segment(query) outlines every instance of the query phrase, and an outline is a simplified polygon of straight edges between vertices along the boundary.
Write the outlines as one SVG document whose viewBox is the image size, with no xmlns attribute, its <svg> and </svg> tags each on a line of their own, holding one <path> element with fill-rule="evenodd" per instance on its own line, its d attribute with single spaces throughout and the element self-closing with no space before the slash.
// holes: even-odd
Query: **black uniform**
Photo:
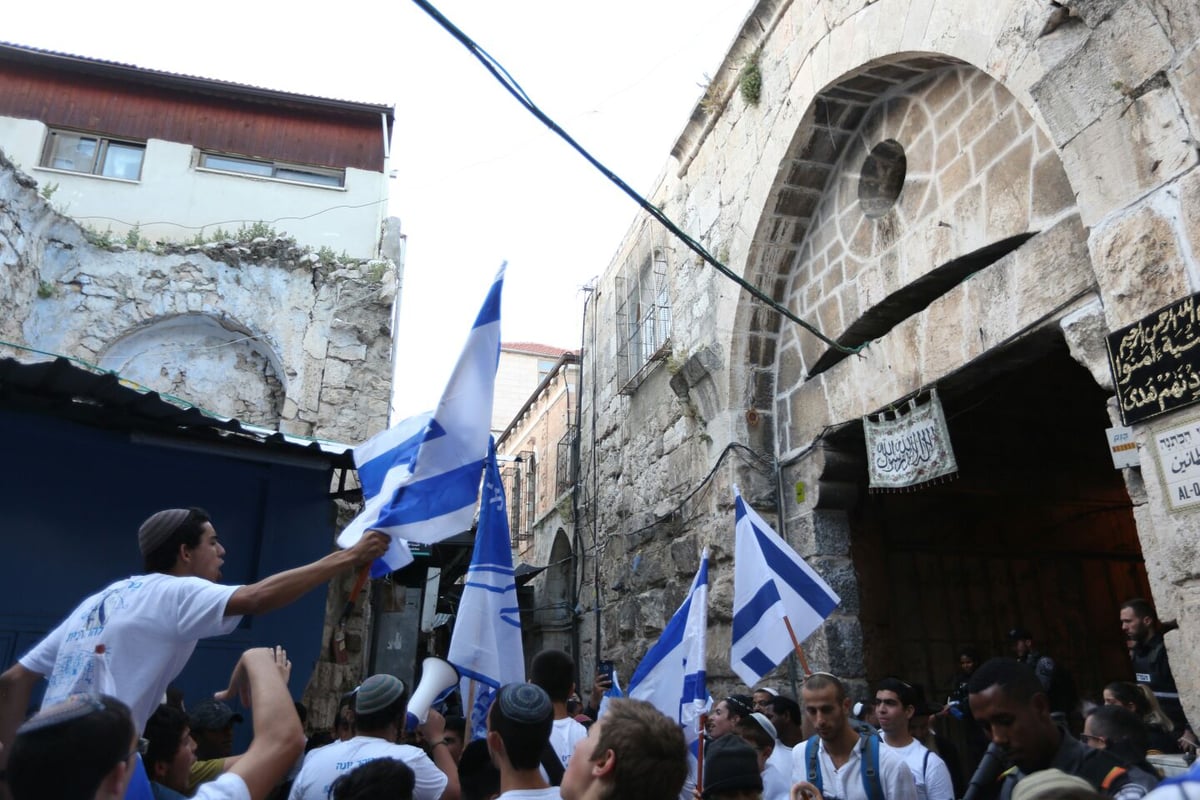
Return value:
<svg viewBox="0 0 1200 800">
<path fill-rule="evenodd" d="M 1144 643 L 1136 643 L 1130 654 L 1136 682 L 1148 686 L 1157 699 L 1163 711 L 1174 723 L 1177 733 L 1181 735 L 1187 724 L 1179 695 L 1171 670 L 1162 634 L 1156 634 Z"/>
</svg>

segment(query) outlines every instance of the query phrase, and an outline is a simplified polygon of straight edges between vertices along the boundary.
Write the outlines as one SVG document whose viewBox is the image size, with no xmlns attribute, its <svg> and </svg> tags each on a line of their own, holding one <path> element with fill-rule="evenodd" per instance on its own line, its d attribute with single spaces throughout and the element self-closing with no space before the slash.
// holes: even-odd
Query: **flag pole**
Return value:
<svg viewBox="0 0 1200 800">
<path fill-rule="evenodd" d="M 812 672 L 805 656 L 802 650 L 801 645 L 796 636 L 789 618 L 785 614 L 783 618 L 793 644 L 794 649 L 804 673 L 805 677 L 811 676 Z"/>
<path fill-rule="evenodd" d="M 697 743 L 697 769 L 696 788 L 698 792 L 703 792 L 703 774 L 704 762 L 705 740 L 705 731 L 707 726 L 708 714 L 703 712 L 699 718 L 700 733 Z"/>
</svg>

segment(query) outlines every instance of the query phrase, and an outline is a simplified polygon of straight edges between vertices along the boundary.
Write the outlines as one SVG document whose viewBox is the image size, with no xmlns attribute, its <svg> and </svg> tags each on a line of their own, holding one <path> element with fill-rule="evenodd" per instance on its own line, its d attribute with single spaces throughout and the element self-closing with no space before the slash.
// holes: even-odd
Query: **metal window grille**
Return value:
<svg viewBox="0 0 1200 800">
<path fill-rule="evenodd" d="M 555 496 L 559 497 L 573 486 L 574 482 L 572 473 L 573 455 L 577 437 L 577 429 L 575 425 L 569 425 L 566 434 L 558 441 L 556 456 L 556 473 Z"/>
<path fill-rule="evenodd" d="M 618 380 L 623 394 L 631 393 L 643 379 L 650 363 L 665 356 L 670 337 L 671 313 L 668 283 L 668 258 L 664 239 L 650 223 L 643 227 L 642 242 L 624 266 L 616 281 L 618 348 Z"/>
</svg>

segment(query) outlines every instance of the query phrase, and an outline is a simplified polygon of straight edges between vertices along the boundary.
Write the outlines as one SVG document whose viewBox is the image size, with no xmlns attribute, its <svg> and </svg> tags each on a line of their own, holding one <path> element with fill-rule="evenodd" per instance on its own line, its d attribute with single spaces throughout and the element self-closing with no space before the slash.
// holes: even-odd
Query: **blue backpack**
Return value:
<svg viewBox="0 0 1200 800">
<path fill-rule="evenodd" d="M 880 774 L 879 760 L 880 756 L 880 740 L 878 734 L 861 737 L 865 743 L 861 776 L 862 784 L 868 800 L 885 800 Z M 818 759 L 818 736 L 814 735 L 806 741 L 805 757 L 809 782 L 824 793 Z"/>
</svg>

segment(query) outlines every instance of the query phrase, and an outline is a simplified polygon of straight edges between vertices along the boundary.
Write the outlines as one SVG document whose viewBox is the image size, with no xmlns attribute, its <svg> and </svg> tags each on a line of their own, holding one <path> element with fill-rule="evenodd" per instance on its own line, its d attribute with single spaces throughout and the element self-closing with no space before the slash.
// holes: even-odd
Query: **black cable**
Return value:
<svg viewBox="0 0 1200 800">
<path fill-rule="evenodd" d="M 566 142 L 587 161 L 675 236 L 721 274 L 733 281 L 755 298 L 817 337 L 823 342 L 842 353 L 853 354 L 861 352 L 867 345 L 849 347 L 838 343 L 773 299 L 761 290 L 742 278 L 716 258 L 702 245 L 681 229 L 657 207 L 651 203 L 592 155 L 554 121 L 537 107 L 519 84 L 501 64 L 442 14 L 427 0 L 412 0 L 465 47 L 523 107 Z"/>
</svg>

